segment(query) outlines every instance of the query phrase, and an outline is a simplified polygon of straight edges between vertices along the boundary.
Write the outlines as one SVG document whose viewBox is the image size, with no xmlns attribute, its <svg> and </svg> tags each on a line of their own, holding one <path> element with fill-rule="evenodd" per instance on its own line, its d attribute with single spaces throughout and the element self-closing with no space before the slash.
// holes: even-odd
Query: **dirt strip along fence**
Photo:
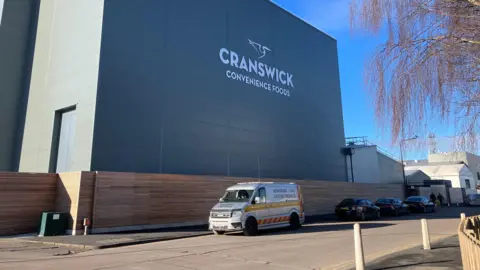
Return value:
<svg viewBox="0 0 480 270">
<path fill-rule="evenodd" d="M 42 211 L 51 211 L 55 210 L 55 206 L 56 188 L 58 176 L 56 174 L 30 173 L 20 173 L 0 172 L 0 235 L 10 235 L 35 232 L 38 230 L 41 218 Z"/>
<path fill-rule="evenodd" d="M 177 175 L 98 172 L 96 176 L 93 207 L 93 229 L 110 228 L 161 224 L 168 225 L 181 225 L 204 224 L 208 222 L 209 211 L 218 201 L 228 187 L 240 182 L 250 182 L 259 181 L 259 179 L 247 178 Z M 381 196 L 403 198 L 403 189 L 401 185 L 369 184 L 361 184 L 344 182 L 295 180 L 261 179 L 266 182 L 295 182 L 301 185 L 304 195 L 306 215 L 320 215 L 333 213 L 334 205 L 346 197 L 360 197 L 373 200 Z"/>
<path fill-rule="evenodd" d="M 480 270 L 480 216 L 474 216 L 461 220 L 458 232 L 459 241 L 461 250 L 463 269 L 468 270 Z"/>
</svg>

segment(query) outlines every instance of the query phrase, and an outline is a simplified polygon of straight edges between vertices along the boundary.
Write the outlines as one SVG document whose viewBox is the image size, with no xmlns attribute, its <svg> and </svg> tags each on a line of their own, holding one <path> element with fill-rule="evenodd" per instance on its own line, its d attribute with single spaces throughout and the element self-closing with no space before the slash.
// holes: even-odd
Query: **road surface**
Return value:
<svg viewBox="0 0 480 270">
<path fill-rule="evenodd" d="M 310 224 L 297 231 L 279 230 L 267 232 L 257 237 L 246 237 L 242 235 L 206 236 L 111 249 L 97 250 L 75 254 L 60 254 L 56 256 L 39 253 L 31 253 L 20 254 L 13 252 L 0 252 L 0 269 L 119 269 L 126 270 L 157 269 L 174 270 L 197 269 L 246 269 L 262 267 L 262 269 L 346 269 L 353 267 L 354 252 L 353 245 L 353 222 L 323 223 Z M 451 208 L 442 210 L 434 214 L 422 214 L 365 222 L 361 223 L 366 260 L 368 262 L 393 252 L 398 252 L 421 244 L 421 231 L 420 218 L 428 218 L 430 234 L 432 241 L 455 235 L 459 222 L 459 214 L 466 209 Z M 470 208 L 466 211 L 479 214 L 480 208 Z"/>
</svg>

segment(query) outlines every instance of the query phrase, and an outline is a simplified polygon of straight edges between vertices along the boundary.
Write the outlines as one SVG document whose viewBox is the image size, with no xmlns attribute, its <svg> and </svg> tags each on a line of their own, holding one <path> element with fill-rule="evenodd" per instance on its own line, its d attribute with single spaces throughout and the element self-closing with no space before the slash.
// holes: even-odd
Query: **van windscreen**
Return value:
<svg viewBox="0 0 480 270">
<path fill-rule="evenodd" d="M 222 201 L 227 202 L 248 202 L 252 195 L 254 190 L 246 190 L 240 189 L 242 190 L 227 190 L 223 197 L 222 196 Z"/>
</svg>

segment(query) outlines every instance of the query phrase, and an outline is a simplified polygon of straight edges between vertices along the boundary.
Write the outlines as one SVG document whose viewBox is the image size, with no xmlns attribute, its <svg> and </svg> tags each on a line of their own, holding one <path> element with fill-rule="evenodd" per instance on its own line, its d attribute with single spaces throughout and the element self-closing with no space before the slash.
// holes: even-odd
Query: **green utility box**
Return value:
<svg viewBox="0 0 480 270">
<path fill-rule="evenodd" d="M 39 232 L 39 236 L 50 236 L 61 235 L 65 234 L 66 229 L 68 224 L 67 223 L 67 213 L 57 212 L 43 212 L 42 214 L 40 227 Z"/>
</svg>

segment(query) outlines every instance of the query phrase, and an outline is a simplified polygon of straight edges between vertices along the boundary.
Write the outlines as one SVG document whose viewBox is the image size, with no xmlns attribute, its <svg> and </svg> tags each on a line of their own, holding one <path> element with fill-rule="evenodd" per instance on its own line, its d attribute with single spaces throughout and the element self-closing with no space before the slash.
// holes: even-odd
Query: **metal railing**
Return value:
<svg viewBox="0 0 480 270">
<path fill-rule="evenodd" d="M 480 216 L 472 216 L 474 217 L 462 218 L 458 231 L 459 240 L 461 252 L 462 259 L 463 269 L 468 270 L 480 270 Z"/>
<path fill-rule="evenodd" d="M 360 137 L 347 137 L 345 138 L 346 144 L 347 146 L 356 145 L 374 145 L 370 143 L 367 138 L 369 137 L 365 136 L 362 136 Z"/>
<path fill-rule="evenodd" d="M 347 137 L 345 138 L 346 144 L 346 146 L 360 145 L 367 146 L 376 146 L 378 152 L 400 163 L 400 159 L 393 154 L 373 143 L 369 141 L 367 136 L 361 136 L 359 137 Z"/>
</svg>

